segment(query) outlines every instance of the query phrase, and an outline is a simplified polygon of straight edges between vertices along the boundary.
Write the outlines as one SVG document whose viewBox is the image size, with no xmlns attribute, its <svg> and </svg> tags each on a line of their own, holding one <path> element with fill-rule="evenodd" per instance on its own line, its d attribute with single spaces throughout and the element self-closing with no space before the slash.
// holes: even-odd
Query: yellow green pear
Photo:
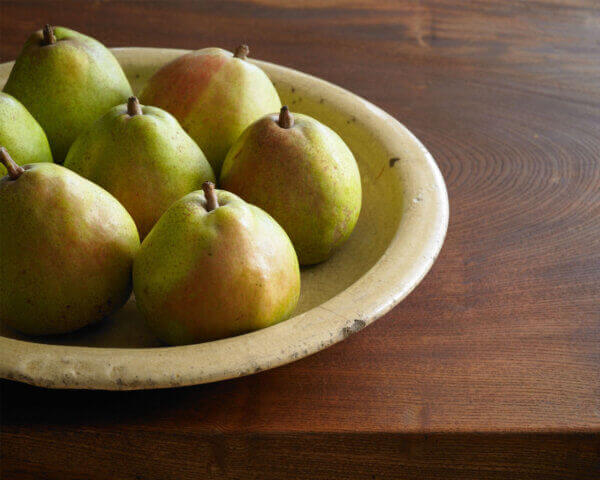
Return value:
<svg viewBox="0 0 600 480">
<path fill-rule="evenodd" d="M 0 319 L 16 330 L 31 335 L 57 334 L 70 332 L 96 322 L 120 308 L 130 296 L 132 286 L 131 275 L 134 256 L 139 249 L 139 238 L 133 219 L 114 197 L 100 187 L 62 166 L 52 163 L 37 163 L 18 166 L 5 149 L 0 148 L 0 160 L 9 172 L 0 181 Z"/>
<path fill-rule="evenodd" d="M 202 151 L 182 128 L 174 117 L 162 109 L 141 105 L 136 97 L 131 97 L 128 103 L 114 107 L 76 140 L 70 149 L 64 165 L 106 189 L 122 203 L 135 220 L 141 238 L 144 238 L 167 208 L 174 202 L 188 193 L 200 189 L 205 181 L 215 181 L 214 174 Z"/>
<path fill-rule="evenodd" d="M 217 175 L 229 149 L 245 128 L 263 115 L 279 111 L 281 104 L 277 92 L 267 75 L 259 68 L 246 60 L 250 49 L 245 45 L 241 45 L 234 53 L 218 48 L 205 48 L 179 57 L 156 72 L 144 88 L 140 96 L 142 103 L 162 108 L 174 115 L 183 127 L 200 146 Z"/>
<path fill-rule="evenodd" d="M 77 136 L 88 128 L 102 115 L 112 107 L 126 102 L 132 91 L 124 72 L 112 53 L 97 40 L 66 28 L 46 25 L 45 29 L 34 32 L 26 42 L 11 71 L 4 90 L 19 100 L 39 123 L 47 135 L 55 162 L 62 164 L 70 146 Z"/>
<path fill-rule="evenodd" d="M 133 278 L 136 301 L 148 324 L 160 339 L 169 344 L 188 344 L 231 336 L 272 325 L 289 317 L 297 303 L 300 291 L 300 275 L 298 261 L 291 242 L 281 227 L 265 212 L 228 192 L 214 190 L 214 184 L 207 182 L 201 191 L 191 193 L 174 203 L 164 214 L 143 242 L 134 264 Z"/>
<path fill-rule="evenodd" d="M 348 239 L 357 222 L 361 208 L 362 194 L 359 170 L 353 154 L 340 137 L 331 129 L 309 116 L 300 114 L 291 114 L 285 105 L 278 114 L 267 115 L 248 127 L 231 148 L 224 163 L 220 177 L 221 187 L 238 195 L 246 201 L 260 207 L 272 216 L 286 231 L 295 247 L 301 265 L 315 264 L 325 260 Z"/>
<path fill-rule="evenodd" d="M 17 164 L 49 162 L 53 161 L 47 137 L 40 125 L 19 101 L 7 93 L 0 92 L 0 144 L 10 151 L 13 159 Z M 4 176 L 7 172 L 4 166 L 0 164 L 0 177 Z"/>
</svg>

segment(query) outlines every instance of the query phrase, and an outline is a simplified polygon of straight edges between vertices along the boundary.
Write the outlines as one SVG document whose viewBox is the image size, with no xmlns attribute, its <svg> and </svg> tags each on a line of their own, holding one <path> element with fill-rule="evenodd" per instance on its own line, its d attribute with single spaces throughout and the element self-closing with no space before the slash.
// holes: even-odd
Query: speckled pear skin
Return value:
<svg viewBox="0 0 600 480">
<path fill-rule="evenodd" d="M 114 106 L 126 102 L 133 92 L 121 67 L 111 52 L 95 39 L 63 27 L 54 27 L 54 34 L 57 40 L 54 44 L 44 45 L 42 30 L 36 31 L 29 37 L 15 63 L 3 90 L 21 101 L 46 132 L 55 162 L 62 164 L 70 146 L 77 136 L 88 128 L 102 115 Z"/>
<path fill-rule="evenodd" d="M 53 162 L 52 156 L 46 135 L 40 125 L 20 102 L 7 93 L 0 92 L 0 146 L 4 146 L 11 154 L 14 161 L 20 165 L 31 163 Z M 0 177 L 6 175 L 6 168 L 0 164 Z"/>
<path fill-rule="evenodd" d="M 207 48 L 184 55 L 163 67 L 149 80 L 140 95 L 140 101 L 145 104 L 157 106 L 168 111 L 176 117 L 183 127 L 200 146 L 217 175 L 229 149 L 246 127 L 263 115 L 279 111 L 281 103 L 273 84 L 262 70 L 245 59 L 234 57 L 231 52 L 218 48 Z"/>
<path fill-rule="evenodd" d="M 241 136 L 229 151 L 220 176 L 221 187 L 238 195 L 245 200 L 265 210 L 285 229 L 294 245 L 301 265 L 315 264 L 326 260 L 351 234 L 359 217 L 362 193 L 360 176 L 357 164 L 352 153 L 340 137 L 331 129 L 309 116 L 295 113 L 293 127 L 286 129 L 279 126 L 278 115 L 267 115 L 250 126 Z"/>
<path fill-rule="evenodd" d="M 130 213 L 136 223 L 141 238 L 145 237 L 160 217 L 172 203 L 188 193 L 200 189 L 204 181 L 214 181 L 215 176 L 202 151 L 182 128 L 174 117 L 165 111 L 155 107 L 141 106 L 143 114 L 131 116 L 127 113 L 127 105 L 121 105 L 113 108 L 74 142 L 66 158 L 65 166 L 103 187 L 118 199 Z"/>
<path fill-rule="evenodd" d="M 300 291 L 300 274 L 297 258 L 292 245 L 284 231 L 269 215 L 228 192 L 216 191 L 220 207 L 207 213 L 204 191 L 191 193 L 174 203 L 161 218 L 144 241 L 134 264 L 134 288 L 137 304 L 151 329 L 165 342 L 172 345 L 196 343 L 235 335 L 272 325 L 289 317 L 297 304 Z"/>
<path fill-rule="evenodd" d="M 20 332 L 33 335 L 58 334 L 73 331 L 98 321 L 120 308 L 130 296 L 133 258 L 139 249 L 139 238 L 132 218 L 116 199 L 100 187 L 64 167 L 49 163 L 24 165 L 25 172 L 14 181 L 8 175 L 0 179 L 0 314 L 4 322 Z"/>
</svg>

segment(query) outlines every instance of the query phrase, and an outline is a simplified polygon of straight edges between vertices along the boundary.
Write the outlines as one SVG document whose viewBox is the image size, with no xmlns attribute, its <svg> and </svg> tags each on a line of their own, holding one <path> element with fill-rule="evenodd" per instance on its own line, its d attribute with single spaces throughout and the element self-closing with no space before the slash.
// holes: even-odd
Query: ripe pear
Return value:
<svg viewBox="0 0 600 480">
<path fill-rule="evenodd" d="M 221 172 L 220 183 L 223 188 L 232 192 L 269 213 L 287 232 L 296 250 L 301 265 L 315 264 L 325 260 L 351 235 L 360 214 L 362 190 L 359 171 L 353 154 L 340 137 L 331 129 L 307 115 L 291 114 L 285 105 L 279 115 L 267 115 L 247 128 L 228 153 Z"/>
<path fill-rule="evenodd" d="M 91 128 L 77 138 L 69 151 L 64 165 L 101 186 L 117 198 L 132 216 L 137 225 L 140 237 L 144 238 L 167 208 L 176 200 L 193 191 L 200 189 L 204 181 L 215 181 L 214 174 L 202 151 L 182 128 L 174 117 L 165 111 L 155 107 L 142 106 L 136 97 L 131 97 L 128 103 L 113 108 L 96 122 Z"/>
<path fill-rule="evenodd" d="M 276 112 L 280 109 L 281 103 L 275 88 L 265 73 L 247 60 L 248 46 L 242 45 L 234 53 L 218 48 L 205 48 L 182 56 L 162 68 L 150 79 L 140 95 L 140 99 L 144 104 L 157 106 L 168 111 L 176 117 L 183 127 L 200 146 L 217 175 L 228 150 L 246 127 L 265 114 Z"/>
<path fill-rule="evenodd" d="M 133 259 L 139 248 L 139 239 L 133 220 L 124 208 L 105 190 L 64 167 L 51 163 L 38 163 L 19 166 L 12 160 L 5 149 L 0 148 L 0 159 L 8 171 L 8 175 L 0 179 L 0 306 L 0 319 L 13 328 L 27 334 L 37 335 L 67 333 L 96 322 L 120 308 L 130 296 Z"/>
<path fill-rule="evenodd" d="M 47 137 L 40 125 L 20 102 L 10 95 L 0 91 L 0 144 L 10 151 L 13 159 L 17 164 L 51 162 L 53 161 Z M 0 177 L 4 176 L 7 172 L 4 166 L 0 164 Z"/>
<path fill-rule="evenodd" d="M 135 260 L 133 278 L 136 301 L 148 324 L 160 339 L 169 344 L 186 344 L 222 338 L 269 326 L 288 318 L 297 304 L 300 290 L 300 276 L 297 258 L 292 245 L 284 231 L 268 214 L 228 192 L 214 190 L 214 184 L 207 182 L 201 191 L 191 193 L 174 203 L 161 218 L 143 242 L 140 251 Z"/>
<path fill-rule="evenodd" d="M 48 24 L 44 29 L 35 32 L 29 37 L 15 63 L 3 90 L 21 101 L 46 132 L 55 162 L 62 163 L 70 146 L 77 136 L 93 124 L 96 120 L 113 106 L 126 102 L 132 91 L 124 72 L 111 52 L 95 39 L 63 27 L 52 28 Z"/>
</svg>

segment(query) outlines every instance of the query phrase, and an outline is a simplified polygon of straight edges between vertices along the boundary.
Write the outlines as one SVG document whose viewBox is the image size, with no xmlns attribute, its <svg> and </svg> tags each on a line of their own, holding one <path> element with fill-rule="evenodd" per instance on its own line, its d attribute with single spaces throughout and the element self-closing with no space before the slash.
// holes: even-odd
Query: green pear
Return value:
<svg viewBox="0 0 600 480">
<path fill-rule="evenodd" d="M 77 136 L 91 126 L 96 120 L 113 106 L 126 102 L 132 91 L 127 79 L 117 60 L 108 49 L 94 39 L 66 28 L 46 26 L 43 30 L 37 31 L 30 36 L 15 63 L 3 90 L 21 101 L 46 132 L 55 162 L 62 163 L 70 146 Z"/>
<path fill-rule="evenodd" d="M 220 179 L 221 186 L 266 211 L 284 228 L 293 243 L 301 265 L 314 264 L 325 260 L 350 236 L 357 222 L 361 207 L 361 182 L 358 167 L 352 153 L 343 141 L 334 131 L 307 115 L 298 114 L 292 115 L 284 105 L 279 115 L 267 115 L 246 129 L 230 150 L 222 168 Z"/>
<path fill-rule="evenodd" d="M 17 164 L 51 162 L 53 161 L 47 137 L 40 125 L 20 102 L 10 95 L 0 91 L 0 144 L 10 151 L 13 159 Z M 7 172 L 4 166 L 0 164 L 0 177 L 4 176 Z"/>
<path fill-rule="evenodd" d="M 207 182 L 201 191 L 191 193 L 174 203 L 161 218 L 144 241 L 134 263 L 133 279 L 136 301 L 148 324 L 160 339 L 169 344 L 188 344 L 235 335 L 272 325 L 289 317 L 297 303 L 300 291 L 300 276 L 297 258 L 292 245 L 284 231 L 269 215 L 228 192 L 214 190 L 214 184 Z"/>
<path fill-rule="evenodd" d="M 0 159 L 8 171 L 8 175 L 0 179 L 0 299 L 0 319 L 8 325 L 21 332 L 34 335 L 67 333 L 96 322 L 120 308 L 130 296 L 132 286 L 131 273 L 134 256 L 139 249 L 139 239 L 133 219 L 114 197 L 100 187 L 69 170 L 53 163 L 38 163 L 19 166 L 12 160 L 5 149 L 0 148 Z"/>
<path fill-rule="evenodd" d="M 155 107 L 141 106 L 136 97 L 131 97 L 127 105 L 121 105 L 113 108 L 96 122 L 91 128 L 77 138 L 69 151 L 64 165 L 101 186 L 117 198 L 129 212 L 135 221 L 141 238 L 144 238 L 167 208 L 174 202 L 188 193 L 200 189 L 204 181 L 215 181 L 214 174 L 202 151 L 181 127 L 175 118 L 165 111 Z"/>
<path fill-rule="evenodd" d="M 200 146 L 217 175 L 228 150 L 245 128 L 263 115 L 278 111 L 282 105 L 272 83 L 262 70 L 247 60 L 248 46 L 242 45 L 234 53 L 218 48 L 207 48 L 186 54 L 163 67 L 150 79 L 140 95 L 141 103 L 157 106 L 168 111 L 176 117 L 183 127 Z"/>
</svg>

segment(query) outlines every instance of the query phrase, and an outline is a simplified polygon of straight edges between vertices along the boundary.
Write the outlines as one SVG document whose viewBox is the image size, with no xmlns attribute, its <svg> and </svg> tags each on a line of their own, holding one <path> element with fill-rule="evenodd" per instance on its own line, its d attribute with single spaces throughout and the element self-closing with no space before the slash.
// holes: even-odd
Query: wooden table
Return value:
<svg viewBox="0 0 600 480">
<path fill-rule="evenodd" d="M 594 0 L 365 2 L 307 1 L 302 8 L 271 0 L 248 2 L 66 2 L 4 1 L 0 4 L 0 55 L 4 62 L 15 57 L 28 33 L 46 22 L 68 26 L 91 35 L 109 45 L 196 48 L 215 45 L 232 48 L 242 41 L 249 44 L 255 57 L 293 67 L 336 83 L 381 106 L 410 128 L 430 148 L 448 183 L 452 217 L 446 243 L 432 271 L 410 297 L 378 322 L 344 342 L 291 365 L 233 381 L 176 390 L 121 393 L 46 390 L 2 382 L 2 478 L 48 479 L 345 478 L 520 478 L 600 478 L 600 222 L 600 6 Z"/>
</svg>

